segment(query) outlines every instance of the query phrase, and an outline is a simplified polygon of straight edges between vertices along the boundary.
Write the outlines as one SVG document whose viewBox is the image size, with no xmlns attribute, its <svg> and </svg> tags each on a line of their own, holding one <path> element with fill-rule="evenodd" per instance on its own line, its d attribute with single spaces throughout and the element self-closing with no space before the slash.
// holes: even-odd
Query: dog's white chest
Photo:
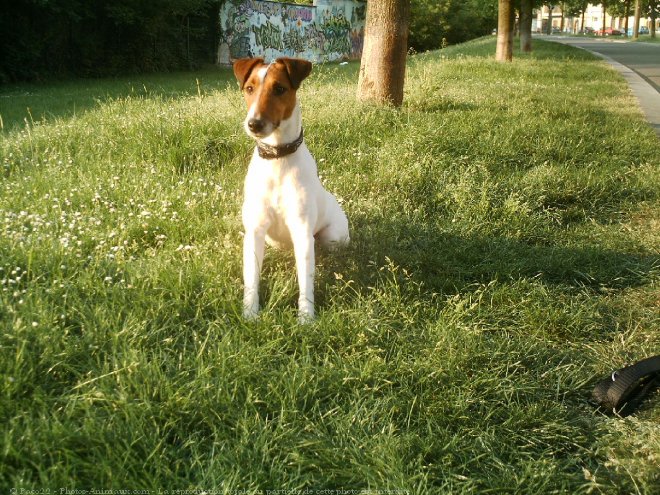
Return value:
<svg viewBox="0 0 660 495">
<path fill-rule="evenodd" d="M 243 221 L 247 228 L 260 228 L 265 230 L 271 238 L 280 242 L 290 241 L 290 235 L 287 227 L 291 222 L 300 217 L 305 209 L 305 198 L 309 197 L 309 186 L 300 180 L 302 175 L 295 163 L 287 159 L 271 160 L 265 160 L 255 155 L 249 167 L 245 183 L 245 194 L 243 208 Z"/>
</svg>

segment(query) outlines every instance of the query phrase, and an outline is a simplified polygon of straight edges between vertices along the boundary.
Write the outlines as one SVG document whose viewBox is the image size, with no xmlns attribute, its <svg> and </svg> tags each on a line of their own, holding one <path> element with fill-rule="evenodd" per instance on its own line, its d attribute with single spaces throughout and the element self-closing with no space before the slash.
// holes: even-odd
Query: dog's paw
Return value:
<svg viewBox="0 0 660 495">
<path fill-rule="evenodd" d="M 300 325 L 311 323 L 315 317 L 313 304 L 306 300 L 300 300 L 299 306 L 298 317 L 298 321 Z"/>
<path fill-rule="evenodd" d="M 251 321 L 257 320 L 259 315 L 258 306 L 257 308 L 251 307 L 244 307 L 243 314 L 244 319 Z"/>
<path fill-rule="evenodd" d="M 244 293 L 243 302 L 243 317 L 247 320 L 254 320 L 258 318 L 259 312 L 259 299 L 255 291 L 246 289 Z"/>
<path fill-rule="evenodd" d="M 300 313 L 299 311 L 298 318 L 298 323 L 301 325 L 305 325 L 309 324 L 313 322 L 315 318 L 314 314 L 304 313 Z"/>
</svg>

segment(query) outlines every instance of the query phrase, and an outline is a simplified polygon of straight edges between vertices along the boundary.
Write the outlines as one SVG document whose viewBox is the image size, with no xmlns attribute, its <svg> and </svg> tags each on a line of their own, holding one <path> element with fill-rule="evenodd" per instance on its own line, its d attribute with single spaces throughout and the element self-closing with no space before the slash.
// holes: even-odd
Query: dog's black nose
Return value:
<svg viewBox="0 0 660 495">
<path fill-rule="evenodd" d="M 259 133 L 263 130 L 265 126 L 265 122 L 262 120 L 253 118 L 248 121 L 248 126 L 249 130 L 255 133 Z"/>
</svg>

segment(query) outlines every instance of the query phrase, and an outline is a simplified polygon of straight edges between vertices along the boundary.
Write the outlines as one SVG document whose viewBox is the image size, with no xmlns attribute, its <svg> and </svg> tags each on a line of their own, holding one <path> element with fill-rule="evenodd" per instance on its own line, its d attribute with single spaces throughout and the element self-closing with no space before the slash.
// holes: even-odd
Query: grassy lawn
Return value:
<svg viewBox="0 0 660 495">
<path fill-rule="evenodd" d="M 656 37 L 652 37 L 649 33 L 649 35 L 640 35 L 638 39 L 638 41 L 642 42 L 653 43 L 660 43 L 660 36 L 659 38 L 657 34 Z"/>
<path fill-rule="evenodd" d="M 657 493 L 660 486 L 660 410 L 657 392 L 634 417 L 604 417 L 588 402 L 593 383 L 611 370 L 660 351 L 660 141 L 644 120 L 620 75 L 586 52 L 536 39 L 536 52 L 506 65 L 493 62 L 494 38 L 490 38 L 410 58 L 405 106 L 397 111 L 355 103 L 358 64 L 317 66 L 301 91 L 307 143 L 317 159 L 324 184 L 341 198 L 351 224 L 352 244 L 338 256 L 320 252 L 317 270 L 317 320 L 307 327 L 296 324 L 297 291 L 292 254 L 267 249 L 260 321 L 241 320 L 241 185 L 253 145 L 240 129 L 245 110 L 230 70 L 0 88 L 2 187 L 0 191 L 0 490 L 77 488 L 167 490 L 195 488 L 230 494 L 284 490 L 294 494 L 386 489 L 394 493 Z"/>
</svg>

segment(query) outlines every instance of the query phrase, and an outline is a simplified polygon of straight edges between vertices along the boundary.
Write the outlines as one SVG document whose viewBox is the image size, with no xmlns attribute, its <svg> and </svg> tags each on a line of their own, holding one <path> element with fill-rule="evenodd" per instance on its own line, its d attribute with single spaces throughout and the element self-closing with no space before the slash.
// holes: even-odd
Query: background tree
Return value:
<svg viewBox="0 0 660 495">
<path fill-rule="evenodd" d="M 534 4 L 534 0 L 521 0 L 520 9 L 520 47 L 522 52 L 528 53 L 532 51 L 532 23 L 533 17 L 532 13 Z"/>
<path fill-rule="evenodd" d="M 514 10 L 512 0 L 498 0 L 498 23 L 497 34 L 496 57 L 496 61 L 512 61 L 513 42 L 512 27 L 513 29 L 512 21 Z"/>
<path fill-rule="evenodd" d="M 646 17 L 650 18 L 651 21 L 650 26 L 650 34 L 652 38 L 656 38 L 656 30 L 655 28 L 657 20 L 660 16 L 660 0 L 646 0 L 643 5 L 643 12 Z"/>
<path fill-rule="evenodd" d="M 548 10 L 548 19 L 546 27 L 546 33 L 549 35 L 553 34 L 552 33 L 552 27 L 553 11 L 555 7 L 555 4 L 551 3 L 549 3 L 545 5 Z"/>
<path fill-rule="evenodd" d="M 360 100 L 400 106 L 403 100 L 403 95 L 407 49 L 408 31 L 410 12 L 410 0 L 380 0 L 368 2 L 367 7 L 364 44 L 359 74 L 357 95 Z"/>
<path fill-rule="evenodd" d="M 630 8 L 631 0 L 625 0 L 624 25 L 624 30 L 625 30 L 624 34 L 626 37 L 628 36 L 629 24 Z"/>
<path fill-rule="evenodd" d="M 585 14 L 588 6 L 590 2 L 587 0 L 568 0 L 564 2 L 565 6 L 565 14 L 570 17 L 581 17 L 580 26 L 580 31 L 584 33 L 585 18 Z"/>
<path fill-rule="evenodd" d="M 626 34 L 629 29 L 629 19 L 632 15 L 633 18 L 637 17 L 637 12 L 639 9 L 639 19 L 643 17 L 651 20 L 649 27 L 652 37 L 655 33 L 655 24 L 660 12 L 660 0 L 609 0 L 607 3 L 607 12 L 613 17 L 619 17 L 624 18 Z M 633 38 L 639 32 L 639 28 L 633 25 Z"/>
<path fill-rule="evenodd" d="M 607 12 L 610 16 L 624 19 L 624 28 L 625 32 L 624 35 L 627 36 L 627 32 L 629 27 L 628 23 L 629 15 L 630 17 L 631 0 L 609 0 L 607 8 Z"/>
<path fill-rule="evenodd" d="M 532 32 L 533 10 L 535 8 L 542 8 L 543 4 L 543 0 L 520 0 L 515 6 L 519 8 L 520 16 L 519 30 L 520 34 L 520 43 L 521 51 L 526 52 L 532 52 Z"/>
<path fill-rule="evenodd" d="M 589 3 L 587 0 L 576 0 L 575 12 L 581 16 L 581 22 L 580 24 L 581 28 L 581 32 L 584 33 L 585 29 L 585 19 L 586 13 Z"/>
<path fill-rule="evenodd" d="M 567 1 L 560 1 L 559 0 L 558 5 L 559 6 L 561 11 L 560 16 L 560 33 L 563 33 L 565 29 L 565 14 L 568 8 L 569 2 Z"/>
<path fill-rule="evenodd" d="M 639 34 L 641 15 L 641 0 L 635 0 L 634 18 L 633 39 L 636 40 L 639 38 Z"/>
</svg>

